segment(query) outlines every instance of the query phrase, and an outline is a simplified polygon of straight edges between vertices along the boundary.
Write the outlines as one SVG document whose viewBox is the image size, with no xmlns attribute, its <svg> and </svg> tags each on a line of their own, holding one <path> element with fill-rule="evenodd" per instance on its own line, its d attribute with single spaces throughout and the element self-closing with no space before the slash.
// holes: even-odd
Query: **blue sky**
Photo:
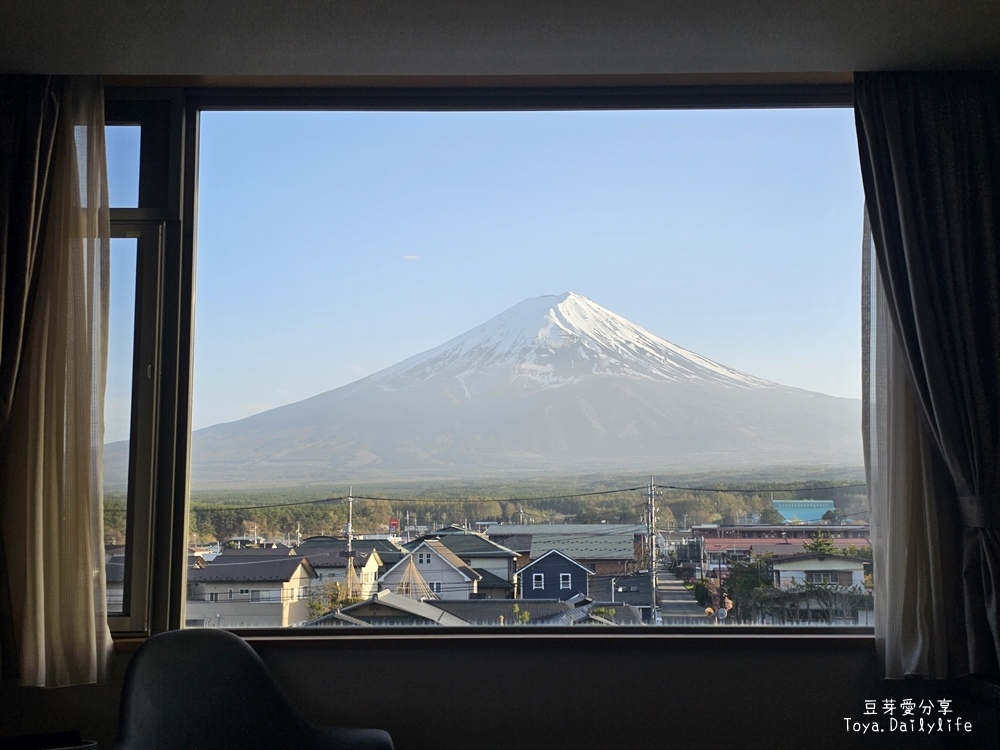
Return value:
<svg viewBox="0 0 1000 750">
<path fill-rule="evenodd" d="M 863 201 L 851 109 L 761 111 L 460 113 L 206 112 L 201 118 L 194 419 L 195 428 L 242 417 L 338 387 L 442 343 L 527 298 L 573 290 L 668 340 L 738 370 L 793 386 L 854 398 L 860 395 L 860 253 Z"/>
</svg>

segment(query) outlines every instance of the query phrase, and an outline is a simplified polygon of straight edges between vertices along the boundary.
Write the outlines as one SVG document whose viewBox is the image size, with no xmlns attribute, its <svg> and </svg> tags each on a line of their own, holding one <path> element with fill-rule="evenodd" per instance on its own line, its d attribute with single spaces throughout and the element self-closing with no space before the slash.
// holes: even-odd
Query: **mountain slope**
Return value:
<svg viewBox="0 0 1000 750">
<path fill-rule="evenodd" d="M 576 294 L 529 299 L 451 341 L 348 385 L 305 400 L 195 432 L 192 455 L 194 485 L 269 481 L 343 480 L 398 476 L 487 476 L 512 471 L 592 471 L 624 468 L 735 467 L 756 464 L 858 464 L 860 460 L 860 402 L 781 386 L 723 366 L 674 345 Z"/>
</svg>

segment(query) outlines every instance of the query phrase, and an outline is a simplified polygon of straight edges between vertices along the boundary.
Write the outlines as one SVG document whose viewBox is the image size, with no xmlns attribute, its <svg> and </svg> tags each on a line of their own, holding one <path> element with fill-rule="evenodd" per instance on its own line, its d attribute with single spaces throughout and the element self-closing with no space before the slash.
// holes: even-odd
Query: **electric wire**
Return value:
<svg viewBox="0 0 1000 750">
<path fill-rule="evenodd" d="M 523 503 L 610 495 L 638 491 L 646 491 L 650 488 L 645 485 L 607 490 L 532 497 L 486 498 L 473 499 L 451 498 L 434 499 L 430 498 L 401 498 L 382 496 L 356 495 L 324 498 L 311 500 L 248 506 L 229 506 L 222 504 L 190 508 L 191 513 L 227 511 L 247 511 L 286 507 L 296 507 L 344 501 L 349 499 L 401 503 L 468 504 L 491 503 Z M 862 483 L 851 484 L 805 487 L 768 486 L 751 488 L 727 487 L 692 487 L 673 485 L 653 484 L 654 491 L 660 490 L 736 494 L 760 494 L 770 492 L 817 492 L 831 490 L 863 488 L 868 485 Z M 124 509 L 106 508 L 110 512 L 116 512 Z"/>
</svg>

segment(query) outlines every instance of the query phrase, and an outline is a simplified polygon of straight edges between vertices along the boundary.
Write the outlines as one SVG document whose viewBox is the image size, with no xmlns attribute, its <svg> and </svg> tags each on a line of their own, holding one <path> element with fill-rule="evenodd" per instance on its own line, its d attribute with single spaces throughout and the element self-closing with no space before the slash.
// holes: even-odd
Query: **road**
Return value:
<svg viewBox="0 0 1000 750">
<path fill-rule="evenodd" d="M 696 622 L 688 623 L 677 622 L 673 624 L 692 624 L 703 622 L 706 618 L 704 609 L 684 586 L 681 580 L 677 579 L 670 571 L 660 570 L 657 577 L 657 598 L 664 624 L 671 624 L 671 620 L 681 619 L 685 620 L 694 619 Z"/>
</svg>

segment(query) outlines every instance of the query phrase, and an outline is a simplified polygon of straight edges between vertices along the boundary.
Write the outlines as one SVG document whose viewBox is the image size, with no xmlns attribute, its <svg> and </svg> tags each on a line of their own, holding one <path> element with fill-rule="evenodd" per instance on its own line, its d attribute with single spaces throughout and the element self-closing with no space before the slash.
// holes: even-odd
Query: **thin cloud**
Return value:
<svg viewBox="0 0 1000 750">
<path fill-rule="evenodd" d="M 422 258 L 418 255 L 405 255 L 404 257 L 403 255 L 403 260 L 411 262 L 419 261 Z"/>
</svg>

